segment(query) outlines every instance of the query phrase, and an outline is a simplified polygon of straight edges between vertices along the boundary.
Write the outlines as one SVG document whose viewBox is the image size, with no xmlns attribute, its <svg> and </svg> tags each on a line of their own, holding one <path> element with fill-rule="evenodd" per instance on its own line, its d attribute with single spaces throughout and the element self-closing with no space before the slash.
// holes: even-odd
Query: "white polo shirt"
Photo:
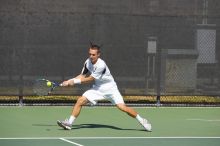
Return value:
<svg viewBox="0 0 220 146">
<path fill-rule="evenodd" d="M 114 80 L 113 76 L 112 76 L 108 67 L 104 61 L 100 58 L 98 58 L 97 62 L 94 64 L 92 64 L 91 60 L 88 58 L 85 62 L 81 74 L 86 75 L 84 74 L 89 74 L 93 77 L 95 78 L 95 82 L 93 86 L 93 88 L 96 88 L 100 90 L 101 91 L 105 91 L 111 89 L 113 87 L 117 87 L 116 82 Z"/>
</svg>

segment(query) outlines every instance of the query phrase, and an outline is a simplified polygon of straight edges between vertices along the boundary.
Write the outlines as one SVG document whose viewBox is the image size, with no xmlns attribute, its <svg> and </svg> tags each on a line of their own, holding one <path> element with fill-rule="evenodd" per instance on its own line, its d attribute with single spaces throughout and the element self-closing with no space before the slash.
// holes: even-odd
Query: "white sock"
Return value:
<svg viewBox="0 0 220 146">
<path fill-rule="evenodd" d="M 75 117 L 71 115 L 68 121 L 70 123 L 68 124 L 72 124 L 76 118 Z"/>
<path fill-rule="evenodd" d="M 143 120 L 143 118 L 138 114 L 137 113 L 136 119 L 140 122 L 144 121 Z"/>
</svg>

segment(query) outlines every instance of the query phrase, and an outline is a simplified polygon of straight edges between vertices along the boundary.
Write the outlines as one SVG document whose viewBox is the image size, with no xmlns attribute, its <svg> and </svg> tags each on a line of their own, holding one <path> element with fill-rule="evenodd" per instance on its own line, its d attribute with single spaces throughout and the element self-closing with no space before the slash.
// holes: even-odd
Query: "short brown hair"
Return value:
<svg viewBox="0 0 220 146">
<path fill-rule="evenodd" d="M 102 52 L 100 50 L 101 47 L 99 45 L 95 44 L 94 45 L 91 41 L 90 43 L 90 49 L 97 50 L 98 53 Z"/>
</svg>

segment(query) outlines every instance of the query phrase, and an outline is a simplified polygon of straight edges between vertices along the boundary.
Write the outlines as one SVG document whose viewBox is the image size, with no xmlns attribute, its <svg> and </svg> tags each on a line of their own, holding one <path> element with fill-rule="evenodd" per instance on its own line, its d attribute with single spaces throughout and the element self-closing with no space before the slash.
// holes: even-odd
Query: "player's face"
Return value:
<svg viewBox="0 0 220 146">
<path fill-rule="evenodd" d="M 90 47 L 89 52 L 89 57 L 93 65 L 94 64 L 95 64 L 100 56 L 100 53 L 97 52 L 99 51 L 95 49 L 91 49 Z"/>
</svg>

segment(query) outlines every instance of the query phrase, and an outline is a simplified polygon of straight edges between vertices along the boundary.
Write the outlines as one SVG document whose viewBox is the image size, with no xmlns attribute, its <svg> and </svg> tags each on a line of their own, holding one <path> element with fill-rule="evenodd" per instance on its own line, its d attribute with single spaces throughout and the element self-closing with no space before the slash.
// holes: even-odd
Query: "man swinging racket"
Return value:
<svg viewBox="0 0 220 146">
<path fill-rule="evenodd" d="M 89 57 L 85 62 L 84 66 L 80 75 L 79 75 L 74 78 L 64 81 L 63 80 L 62 86 L 73 86 L 76 84 L 82 84 L 89 83 L 94 81 L 94 85 L 88 90 L 79 98 L 78 99 L 75 105 L 72 110 L 72 114 L 71 114 L 70 118 L 64 121 L 57 121 L 57 124 L 61 127 L 67 130 L 70 130 L 75 119 L 79 116 L 82 106 L 88 104 L 86 103 L 90 102 L 95 105 L 97 101 L 105 99 L 109 100 L 112 104 L 116 105 L 117 108 L 126 113 L 130 116 L 137 119 L 138 122 L 144 127 L 146 131 L 151 131 L 151 125 L 148 120 L 145 119 L 140 116 L 133 108 L 129 107 L 125 104 L 122 96 L 119 91 L 116 83 L 114 80 L 113 76 L 112 76 L 108 67 L 104 61 L 100 58 L 101 53 L 100 50 L 100 46 L 91 43 L 89 50 Z"/>
</svg>

